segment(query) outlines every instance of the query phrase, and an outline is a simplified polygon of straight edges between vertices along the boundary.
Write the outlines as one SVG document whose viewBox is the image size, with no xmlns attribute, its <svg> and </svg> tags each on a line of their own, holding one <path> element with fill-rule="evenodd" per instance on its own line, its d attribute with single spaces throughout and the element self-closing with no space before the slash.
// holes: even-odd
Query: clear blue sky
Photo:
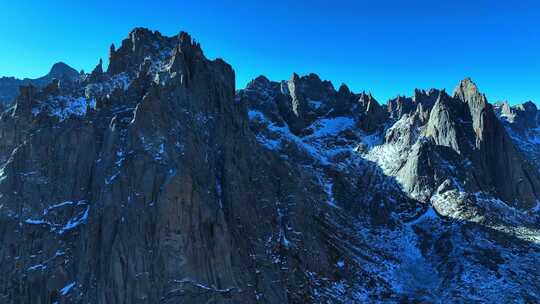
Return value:
<svg viewBox="0 0 540 304">
<path fill-rule="evenodd" d="M 190 32 L 202 45 L 207 57 L 222 57 L 234 67 L 237 77 L 237 87 L 242 88 L 251 79 L 261 74 L 275 80 L 289 79 L 293 71 L 302 74 L 314 72 L 338 85 L 345 82 L 353 91 L 370 90 L 380 102 L 399 94 L 410 95 L 415 87 L 424 88 L 436 87 L 452 90 L 459 80 L 466 76 L 472 77 L 492 102 L 499 99 L 507 99 L 513 103 L 531 99 L 540 103 L 540 1 L 536 0 L 402 1 L 375 0 L 363 1 L 277 1 L 234 1 L 230 0 L 212 1 L 96 1 L 61 0 L 49 1 L 0 0 L 0 75 L 23 77 L 36 77 L 45 74 L 54 62 L 63 61 L 78 69 L 91 70 L 101 57 L 106 61 L 109 46 L 113 42 L 117 45 L 133 27 L 144 26 L 172 36 L 182 30 Z"/>
</svg>

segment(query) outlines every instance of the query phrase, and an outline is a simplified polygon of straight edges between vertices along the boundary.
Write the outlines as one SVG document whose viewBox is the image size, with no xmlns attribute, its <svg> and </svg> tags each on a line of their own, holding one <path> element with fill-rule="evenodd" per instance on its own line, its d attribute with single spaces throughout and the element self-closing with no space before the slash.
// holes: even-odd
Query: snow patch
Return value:
<svg viewBox="0 0 540 304">
<path fill-rule="evenodd" d="M 38 265 L 34 265 L 26 269 L 29 271 L 43 270 L 47 268 L 47 266 L 42 264 L 36 264 Z"/>
<path fill-rule="evenodd" d="M 313 134 L 309 135 L 308 138 L 317 138 L 332 135 L 336 135 L 341 132 L 348 129 L 352 128 L 355 124 L 354 120 L 349 117 L 337 117 L 333 118 L 316 120 L 310 127 L 314 131 Z"/>
<path fill-rule="evenodd" d="M 265 126 L 267 130 L 259 132 L 256 136 L 257 141 L 270 150 L 279 150 L 288 143 L 292 143 L 316 160 L 323 164 L 329 165 L 333 163 L 329 159 L 343 152 L 352 151 L 354 147 L 346 145 L 342 146 L 335 145 L 332 139 L 338 136 L 341 132 L 352 128 L 355 123 L 353 119 L 349 117 L 339 117 L 317 120 L 309 127 L 314 133 L 304 137 L 293 134 L 286 123 L 280 126 L 270 120 L 261 112 L 257 110 L 251 110 L 247 113 L 250 120 Z"/>
<path fill-rule="evenodd" d="M 47 112 L 50 116 L 57 117 L 60 121 L 64 121 L 71 116 L 77 116 L 81 117 L 86 115 L 88 109 L 95 109 L 96 105 L 96 102 L 94 98 L 90 99 L 83 97 L 61 96 L 56 96 L 45 101 L 41 103 L 36 107 L 32 109 L 32 114 L 35 116 L 42 112 Z"/>
<path fill-rule="evenodd" d="M 50 227 L 51 232 L 55 232 L 61 234 L 74 229 L 87 221 L 89 214 L 90 206 L 88 205 L 84 211 L 80 213 L 76 216 L 68 220 L 68 221 L 65 225 L 59 224 L 43 219 L 34 219 L 30 218 L 23 221 L 27 224 L 32 225 L 46 225 Z M 65 202 L 50 206 L 43 211 L 43 216 L 48 215 L 51 210 L 64 206 L 71 205 L 75 203 L 71 201 L 67 201 Z M 86 202 L 82 201 L 76 205 L 86 205 Z"/>
<path fill-rule="evenodd" d="M 71 230 L 82 224 L 86 222 L 88 218 L 90 206 L 87 206 L 86 210 L 77 216 L 69 220 L 67 224 L 58 232 L 62 234 L 67 231 Z"/>
<path fill-rule="evenodd" d="M 76 284 L 76 282 L 72 282 L 70 283 L 69 283 L 60 290 L 61 295 L 66 296 Z"/>
</svg>

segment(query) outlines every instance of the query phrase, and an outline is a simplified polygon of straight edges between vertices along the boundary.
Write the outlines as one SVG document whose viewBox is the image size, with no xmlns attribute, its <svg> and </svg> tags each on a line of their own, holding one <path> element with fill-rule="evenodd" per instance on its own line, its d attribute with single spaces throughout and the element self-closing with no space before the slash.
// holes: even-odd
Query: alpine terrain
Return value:
<svg viewBox="0 0 540 304">
<path fill-rule="evenodd" d="M 101 60 L 91 73 L 79 73 L 62 63 L 55 66 L 50 74 L 39 80 L 0 79 L 0 100 L 12 101 L 0 116 L 0 303 L 8 303 L 508 303 L 540 303 L 540 113 L 532 101 L 512 107 L 507 103 L 490 104 L 471 78 L 461 80 L 452 92 L 436 89 L 415 89 L 412 96 L 401 96 L 381 104 L 369 92 L 353 93 L 345 84 L 338 87 L 311 74 L 274 82 L 261 75 L 242 89 L 235 88 L 235 70 L 221 59 L 207 60 L 200 45 L 184 32 L 170 38 L 143 28 L 135 28 L 118 48 L 111 46 L 108 69 L 104 70 Z"/>
<path fill-rule="evenodd" d="M 19 86 L 32 85 L 36 87 L 42 88 L 49 84 L 52 80 L 57 79 L 63 81 L 76 81 L 81 75 L 75 70 L 63 62 L 58 62 L 53 65 L 49 73 L 42 77 L 35 79 L 18 79 L 14 77 L 0 77 L 0 106 L 5 106 L 13 102 L 19 93 Z"/>
</svg>

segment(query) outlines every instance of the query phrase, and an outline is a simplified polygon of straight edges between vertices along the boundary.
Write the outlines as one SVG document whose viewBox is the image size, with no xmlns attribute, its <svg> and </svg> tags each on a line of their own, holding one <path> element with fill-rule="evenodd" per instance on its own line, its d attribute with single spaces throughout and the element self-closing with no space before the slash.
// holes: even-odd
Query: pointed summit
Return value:
<svg viewBox="0 0 540 304">
<path fill-rule="evenodd" d="M 100 58 L 99 62 L 90 74 L 88 78 L 89 81 L 95 82 L 100 81 L 103 77 L 103 60 Z"/>
<path fill-rule="evenodd" d="M 270 86 L 271 83 L 269 79 L 263 75 L 261 75 L 252 80 L 246 85 L 246 89 L 250 89 L 254 90 L 258 89 L 261 90 L 269 86 Z"/>
<path fill-rule="evenodd" d="M 454 98 L 460 100 L 468 104 L 469 111 L 472 118 L 474 131 L 476 134 L 477 140 L 476 144 L 479 148 L 481 140 L 482 142 L 486 136 L 486 132 L 493 132 L 494 128 L 497 123 L 497 120 L 492 108 L 488 103 L 487 99 L 484 94 L 480 93 L 478 88 L 471 78 L 467 77 L 460 82 L 454 91 Z"/>
<path fill-rule="evenodd" d="M 138 70 L 140 65 L 144 63 L 145 59 L 149 58 L 153 60 L 161 60 L 170 55 L 170 51 L 177 45 L 180 37 L 166 37 L 157 31 L 152 32 L 151 30 L 139 27 L 134 29 L 129 33 L 127 38 L 122 41 L 121 45 L 117 49 L 113 44 L 109 49 L 109 61 L 108 74 L 113 75 L 123 72 L 134 72 Z"/>
<path fill-rule="evenodd" d="M 426 135 L 434 139 L 435 143 L 438 145 L 449 147 L 460 155 L 461 151 L 458 140 L 459 134 L 456 128 L 455 106 L 452 104 L 456 102 L 443 90 L 440 93 L 431 111 L 428 122 L 426 131 Z"/>
<path fill-rule="evenodd" d="M 366 94 L 364 90 L 360 95 L 359 93 L 358 102 L 363 110 L 365 119 L 362 121 L 361 126 L 364 131 L 369 132 L 373 132 L 382 125 L 386 118 L 388 114 L 386 110 L 377 102 L 370 92 Z"/>
<path fill-rule="evenodd" d="M 340 94 L 347 95 L 351 94 L 351 92 L 347 85 L 344 83 L 342 83 L 339 88 L 338 91 Z"/>
<path fill-rule="evenodd" d="M 268 78 L 263 75 L 260 75 L 253 80 L 252 81 L 260 83 L 268 83 L 271 81 Z"/>
<path fill-rule="evenodd" d="M 79 74 L 76 70 L 71 67 L 63 62 L 57 62 L 52 66 L 50 71 L 47 76 L 51 78 L 61 79 L 63 80 L 67 79 L 69 80 L 73 79 L 78 78 Z"/>
<path fill-rule="evenodd" d="M 484 107 L 487 102 L 485 95 L 481 94 L 477 86 L 470 77 L 467 77 L 460 81 L 460 82 L 455 88 L 453 93 L 454 97 L 468 103 L 478 103 Z"/>
<path fill-rule="evenodd" d="M 536 104 L 531 101 L 527 101 L 527 102 L 517 105 L 516 108 L 517 108 L 524 111 L 530 112 L 534 112 L 538 111 Z"/>
<path fill-rule="evenodd" d="M 178 38 L 178 47 L 181 52 L 184 53 L 191 54 L 189 55 L 203 56 L 203 53 L 200 44 L 193 39 L 189 33 L 183 31 L 179 33 Z"/>
</svg>

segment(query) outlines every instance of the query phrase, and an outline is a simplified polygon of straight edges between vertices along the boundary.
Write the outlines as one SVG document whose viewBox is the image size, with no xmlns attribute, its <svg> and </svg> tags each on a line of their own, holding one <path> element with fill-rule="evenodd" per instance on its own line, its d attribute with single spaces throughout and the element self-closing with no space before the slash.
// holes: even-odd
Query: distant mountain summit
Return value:
<svg viewBox="0 0 540 304">
<path fill-rule="evenodd" d="M 39 78 L 42 79 L 63 79 L 74 80 L 78 79 L 79 75 L 80 75 L 78 71 L 66 64 L 62 62 L 59 62 L 54 64 L 49 72 L 46 76 Z"/>
<path fill-rule="evenodd" d="M 27 78 L 21 79 L 13 77 L 0 77 L 0 104 L 11 104 L 19 93 L 19 87 L 25 85 L 32 85 L 40 88 L 45 86 L 50 83 L 53 79 L 57 79 L 61 81 L 76 81 L 80 76 L 79 72 L 63 62 L 58 62 L 53 65 L 50 70 L 49 73 L 44 76 L 34 79 Z"/>
</svg>

